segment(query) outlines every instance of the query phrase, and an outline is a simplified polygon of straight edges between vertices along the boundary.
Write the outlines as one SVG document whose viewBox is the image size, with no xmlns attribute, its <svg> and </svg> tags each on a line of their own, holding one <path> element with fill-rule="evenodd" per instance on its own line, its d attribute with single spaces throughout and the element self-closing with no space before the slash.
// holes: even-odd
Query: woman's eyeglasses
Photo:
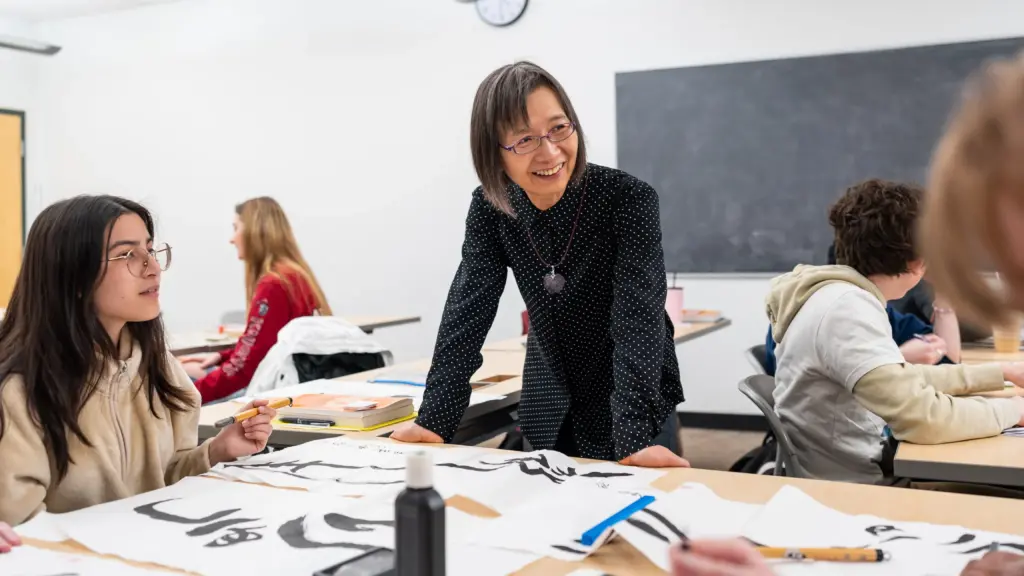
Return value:
<svg viewBox="0 0 1024 576">
<path fill-rule="evenodd" d="M 565 122 L 555 126 L 547 133 L 541 136 L 527 136 L 520 139 L 514 144 L 510 146 L 499 145 L 501 148 L 519 155 L 531 153 L 539 148 L 543 139 L 547 139 L 552 142 L 560 142 L 570 137 L 575 131 L 575 125 L 571 122 Z"/>
<path fill-rule="evenodd" d="M 161 271 L 165 271 L 169 268 L 172 258 L 171 248 L 167 243 L 163 243 L 158 246 L 147 250 L 137 249 L 133 249 L 123 255 L 111 258 L 108 258 L 108 262 L 120 260 L 124 260 L 130 273 L 135 276 L 141 278 L 145 277 L 147 271 L 151 261 L 155 261 Z"/>
</svg>

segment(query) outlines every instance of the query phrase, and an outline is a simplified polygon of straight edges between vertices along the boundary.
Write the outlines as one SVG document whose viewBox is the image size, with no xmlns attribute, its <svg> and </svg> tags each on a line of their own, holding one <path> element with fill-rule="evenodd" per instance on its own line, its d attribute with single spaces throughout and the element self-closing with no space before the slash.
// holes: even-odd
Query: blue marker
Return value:
<svg viewBox="0 0 1024 576">
<path fill-rule="evenodd" d="M 582 535 L 581 540 L 583 545 L 590 546 L 609 528 L 622 521 L 626 520 L 635 513 L 645 508 L 655 501 L 655 496 L 647 495 L 639 498 L 632 503 L 588 530 Z"/>
</svg>

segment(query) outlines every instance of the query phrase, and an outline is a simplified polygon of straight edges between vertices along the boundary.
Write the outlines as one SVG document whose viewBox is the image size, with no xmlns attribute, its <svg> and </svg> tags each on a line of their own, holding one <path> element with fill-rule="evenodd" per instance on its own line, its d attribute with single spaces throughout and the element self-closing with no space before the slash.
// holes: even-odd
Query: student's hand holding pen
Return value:
<svg viewBox="0 0 1024 576">
<path fill-rule="evenodd" d="M 940 361 L 945 354 L 946 350 L 946 342 L 940 337 L 933 334 L 916 336 L 899 347 L 904 358 L 909 364 L 928 365 L 933 365 Z"/>
</svg>

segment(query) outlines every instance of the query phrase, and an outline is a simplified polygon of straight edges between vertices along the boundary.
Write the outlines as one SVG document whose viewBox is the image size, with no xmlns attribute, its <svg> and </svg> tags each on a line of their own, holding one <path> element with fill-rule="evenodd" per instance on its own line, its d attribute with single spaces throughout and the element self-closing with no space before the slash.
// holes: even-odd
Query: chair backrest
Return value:
<svg viewBox="0 0 1024 576">
<path fill-rule="evenodd" d="M 235 325 L 242 325 L 246 324 L 246 314 L 244 310 L 232 310 L 222 314 L 220 321 L 220 325 L 224 326 Z"/>
<path fill-rule="evenodd" d="M 524 310 L 521 314 L 522 326 L 522 335 L 527 335 L 529 331 L 530 324 L 528 311 Z"/>
<path fill-rule="evenodd" d="M 773 409 L 775 405 L 773 393 L 775 388 L 775 381 L 773 377 L 762 374 L 757 374 L 746 378 L 739 383 L 738 389 L 756 405 L 766 418 L 777 442 L 777 451 L 775 471 L 775 475 L 783 475 L 793 477 L 807 477 L 806 473 L 800 464 L 796 453 L 781 422 Z"/>
<path fill-rule="evenodd" d="M 765 344 L 759 344 L 748 349 L 746 353 L 748 358 L 752 366 L 758 374 L 767 374 L 767 350 Z"/>
</svg>

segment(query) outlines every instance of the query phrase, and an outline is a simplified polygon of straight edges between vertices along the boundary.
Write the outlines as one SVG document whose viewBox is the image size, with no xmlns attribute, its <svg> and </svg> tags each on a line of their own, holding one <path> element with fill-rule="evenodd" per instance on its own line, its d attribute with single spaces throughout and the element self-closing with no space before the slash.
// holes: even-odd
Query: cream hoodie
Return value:
<svg viewBox="0 0 1024 576">
<path fill-rule="evenodd" d="M 996 435 L 1017 423 L 1022 414 L 1010 400 L 954 397 L 1003 389 L 1002 369 L 997 365 L 963 366 L 921 366 L 906 364 L 892 337 L 883 295 L 871 281 L 847 266 L 799 266 L 792 272 L 774 279 L 765 304 L 777 346 L 775 408 L 806 472 L 817 478 L 841 481 L 880 482 L 891 468 L 892 453 L 884 449 L 888 446 L 886 425 L 895 439 L 924 444 L 946 443 Z"/>
<path fill-rule="evenodd" d="M 161 488 L 186 476 L 200 474 L 210 469 L 209 441 L 197 447 L 200 398 L 194 385 L 174 358 L 168 355 L 174 385 L 188 390 L 194 406 L 185 412 L 172 412 L 157 400 L 154 406 L 159 418 L 153 416 L 139 367 L 142 352 L 126 333 L 121 338 L 123 351 L 131 355 L 125 360 L 110 364 L 104 372 L 100 385 L 81 411 L 79 422 L 92 447 L 85 446 L 75 435 L 69 435 L 69 450 L 72 460 L 66 476 L 58 482 L 39 427 L 34 424 L 28 412 L 23 380 L 20 376 L 10 376 L 0 389 L 4 413 L 3 435 L 0 439 L 0 521 L 18 526 L 44 509 L 56 513 L 67 512 Z"/>
</svg>

